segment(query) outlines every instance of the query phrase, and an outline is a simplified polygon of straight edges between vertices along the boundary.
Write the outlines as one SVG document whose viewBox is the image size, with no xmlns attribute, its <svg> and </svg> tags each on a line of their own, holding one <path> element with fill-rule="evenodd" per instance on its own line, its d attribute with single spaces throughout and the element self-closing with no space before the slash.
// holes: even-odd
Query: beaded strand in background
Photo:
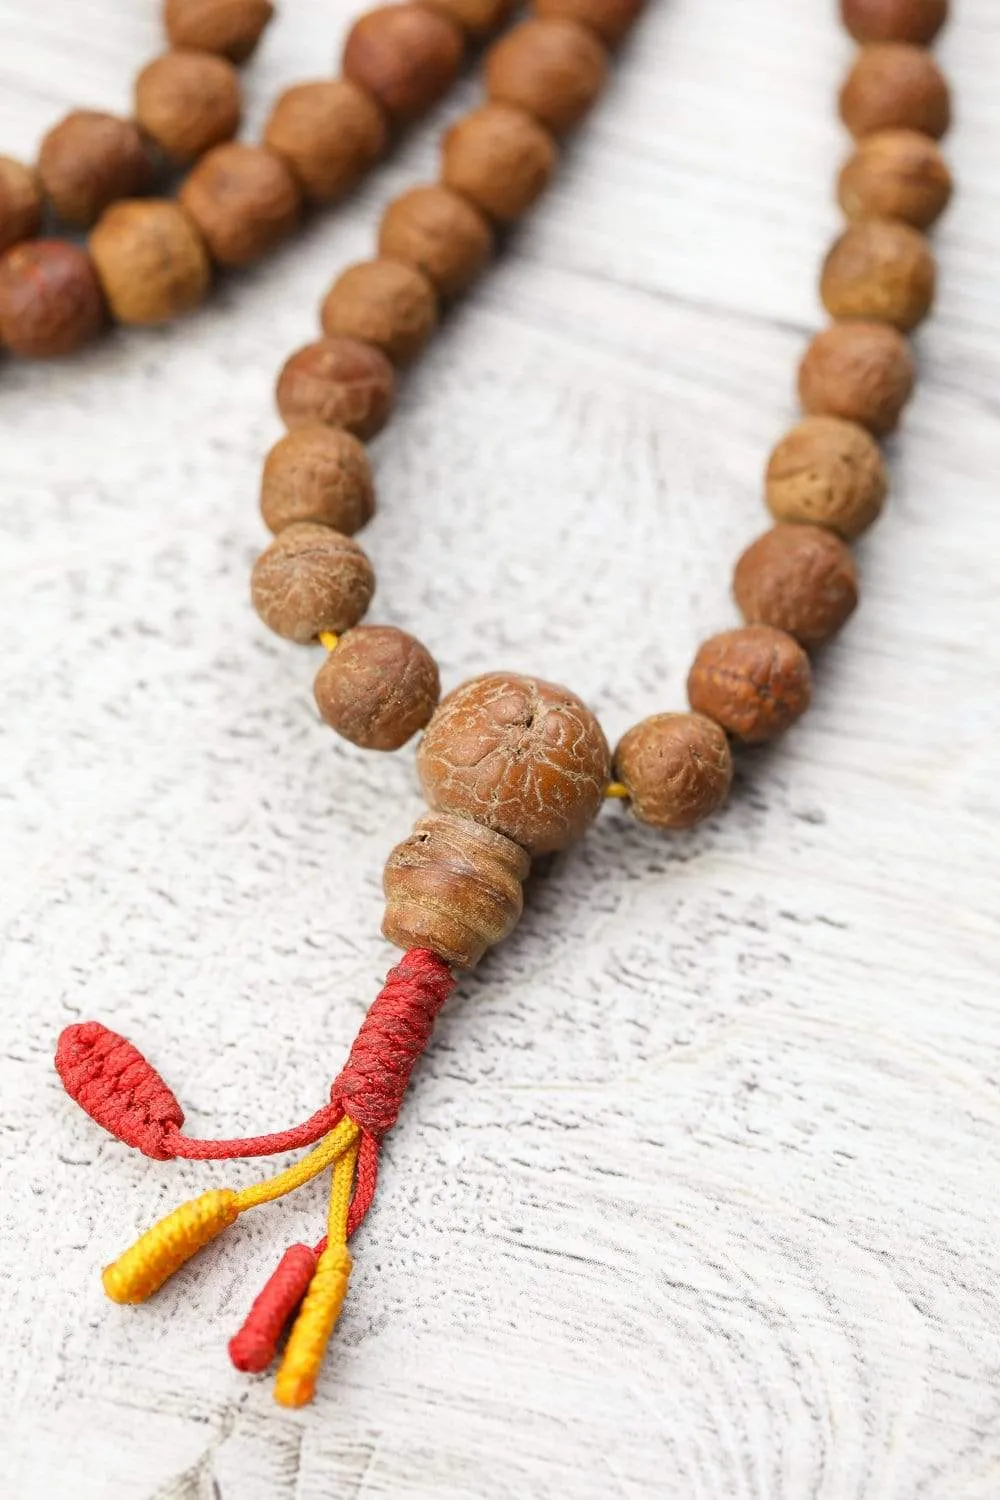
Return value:
<svg viewBox="0 0 1000 1500">
<path fill-rule="evenodd" d="M 104 1288 L 115 1302 L 141 1302 L 242 1212 L 283 1195 L 330 1168 L 332 1181 L 327 1234 L 317 1245 L 288 1248 L 229 1347 L 238 1368 L 260 1372 L 275 1358 L 284 1326 L 294 1319 L 276 1377 L 275 1397 L 289 1407 L 311 1400 L 326 1346 L 346 1296 L 352 1262 L 346 1243 L 373 1203 L 382 1140 L 397 1118 L 408 1080 L 457 976 L 515 928 L 532 860 L 579 840 L 609 797 L 657 829 L 687 829 L 720 809 L 730 789 L 734 749 L 777 739 L 806 711 L 812 695 L 810 656 L 836 634 L 856 608 L 859 582 L 849 544 L 879 518 L 889 481 L 877 440 L 895 429 L 914 385 L 915 365 L 906 336 L 930 312 L 936 265 L 923 233 L 946 207 L 952 184 L 936 141 L 949 123 L 948 89 L 926 49 L 946 19 L 946 0 L 842 0 L 843 20 L 862 49 L 841 94 L 841 112 L 857 143 L 839 178 L 838 195 L 849 225 L 825 258 L 820 292 L 833 322 L 811 342 L 798 371 L 803 420 L 777 443 L 763 486 L 774 524 L 737 560 L 732 589 L 745 623 L 703 643 L 688 674 L 689 711 L 664 711 L 630 728 L 612 755 L 595 716 L 570 690 L 499 670 L 463 683 L 440 702 L 438 667 L 424 646 L 401 630 L 362 623 L 374 594 L 374 568 L 352 536 L 372 515 L 375 491 L 363 443 L 383 427 L 392 411 L 397 367 L 414 358 L 434 330 L 439 302 L 462 291 L 485 262 L 496 229 L 520 219 L 540 196 L 557 165 L 557 136 L 581 118 L 602 90 L 609 50 L 636 17 L 636 0 L 537 0 L 535 14 L 494 45 L 484 62 L 487 102 L 453 125 L 442 141 L 442 181 L 404 193 L 382 217 L 378 256 L 341 274 L 322 304 L 323 338 L 290 356 L 277 381 L 277 404 L 289 430 L 265 459 L 260 507 L 275 538 L 253 568 L 253 601 L 264 623 L 291 641 L 328 647 L 315 687 L 323 719 L 357 746 L 392 751 L 424 729 L 416 760 L 429 811 L 386 861 L 383 933 L 406 952 L 371 1007 L 326 1105 L 304 1123 L 272 1136 L 202 1142 L 182 1134 L 183 1111 L 167 1085 L 130 1043 L 94 1021 L 72 1026 L 60 1038 L 56 1064 L 66 1089 L 99 1123 L 152 1158 L 226 1159 L 314 1146 L 297 1164 L 249 1189 L 210 1191 L 166 1216 L 104 1272 Z"/>
</svg>

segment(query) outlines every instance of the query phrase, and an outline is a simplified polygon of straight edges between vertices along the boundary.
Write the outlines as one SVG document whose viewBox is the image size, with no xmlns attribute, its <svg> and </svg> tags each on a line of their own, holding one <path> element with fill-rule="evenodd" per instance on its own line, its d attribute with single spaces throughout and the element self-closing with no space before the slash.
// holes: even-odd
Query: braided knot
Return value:
<svg viewBox="0 0 1000 1500">
<path fill-rule="evenodd" d="M 59 1036 L 55 1064 L 65 1089 L 95 1121 L 123 1141 L 155 1159 L 168 1160 L 175 1154 L 166 1141 L 179 1130 L 184 1118 L 180 1104 L 163 1080 L 131 1042 L 97 1022 L 86 1022 L 67 1027 Z"/>
<path fill-rule="evenodd" d="M 331 1099 L 374 1140 L 379 1141 L 395 1123 L 414 1066 L 427 1045 L 435 1018 L 456 984 L 449 966 L 428 949 L 413 949 L 389 972 L 385 984 L 368 1011 L 345 1065 L 332 1086 Z"/>
</svg>

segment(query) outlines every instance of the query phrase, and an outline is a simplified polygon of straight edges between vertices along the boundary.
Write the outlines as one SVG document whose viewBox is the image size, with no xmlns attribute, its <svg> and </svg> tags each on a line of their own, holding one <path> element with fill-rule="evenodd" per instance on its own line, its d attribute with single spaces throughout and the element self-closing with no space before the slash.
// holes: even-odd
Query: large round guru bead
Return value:
<svg viewBox="0 0 1000 1500">
<path fill-rule="evenodd" d="M 632 811 L 640 821 L 660 829 L 681 830 L 691 828 L 718 810 L 728 796 L 733 774 L 732 758 L 726 734 L 715 721 L 695 713 L 662 713 L 647 718 L 629 730 L 618 744 L 614 757 L 614 775 L 628 790 Z"/>
<path fill-rule="evenodd" d="M 343 56 L 343 74 L 369 92 L 395 121 L 403 124 L 422 115 L 446 93 L 457 77 L 464 49 L 462 33 L 444 14 L 411 0 L 385 5 L 361 15 L 348 33 Z"/>
<path fill-rule="evenodd" d="M 324 525 L 350 536 L 370 521 L 376 503 L 370 465 L 364 445 L 348 431 L 318 424 L 291 430 L 270 449 L 264 461 L 261 489 L 261 512 L 266 525 L 275 535 L 296 522 L 311 522 Z"/>
<path fill-rule="evenodd" d="M 734 575 L 734 596 L 746 623 L 769 625 L 794 637 L 808 652 L 820 648 L 840 630 L 856 608 L 858 597 L 857 571 L 848 546 L 827 528 L 808 525 L 778 524 L 753 542 L 738 559 Z"/>
<path fill-rule="evenodd" d="M 321 667 L 314 685 L 316 702 L 323 719 L 343 737 L 364 749 L 395 751 L 428 723 L 440 698 L 440 680 L 437 665 L 425 647 L 412 636 L 391 626 L 360 626 L 346 632 Z"/>
<path fill-rule="evenodd" d="M 426 798 L 433 809 L 470 818 L 517 842 L 533 856 L 562 849 L 580 838 L 600 808 L 610 776 L 610 753 L 599 723 L 583 702 L 563 687 L 512 673 L 492 673 L 469 680 L 446 697 L 434 715 L 418 749 L 417 765 Z"/>
<path fill-rule="evenodd" d="M 113 316 L 122 323 L 142 325 L 163 323 L 191 310 L 204 299 L 210 284 L 210 265 L 204 242 L 183 208 L 168 199 L 128 200 L 108 207 L 89 237 L 89 248 Z"/>
<path fill-rule="evenodd" d="M 811 699 L 811 673 L 807 654 L 792 637 L 773 627 L 758 625 L 727 631 L 709 639 L 700 647 L 688 677 L 688 696 L 692 708 L 714 720 L 733 736 L 747 743 L 763 743 L 779 737 L 807 710 Z"/>
<path fill-rule="evenodd" d="M 568 20 L 530 18 L 512 29 L 489 50 L 484 77 L 490 99 L 523 109 L 550 130 L 560 134 L 574 126 L 594 103 L 603 88 L 607 73 L 607 58 L 603 46 L 586 28 Z"/>
<path fill-rule="evenodd" d="M 530 858 L 517 843 L 475 821 L 449 814 L 433 813 L 419 820 L 410 836 L 392 851 L 385 868 L 383 884 L 387 902 L 382 927 L 383 934 L 401 949 L 427 948 L 456 968 L 473 968 L 487 949 L 511 933 L 523 910 L 522 884 L 530 870 Z"/>
<path fill-rule="evenodd" d="M 342 633 L 356 625 L 366 612 L 375 588 L 375 576 L 366 554 L 355 541 L 322 525 L 296 523 L 283 530 L 258 558 L 252 573 L 252 601 L 260 617 L 277 634 L 304 645 L 316 640 L 322 632 Z"/>
</svg>

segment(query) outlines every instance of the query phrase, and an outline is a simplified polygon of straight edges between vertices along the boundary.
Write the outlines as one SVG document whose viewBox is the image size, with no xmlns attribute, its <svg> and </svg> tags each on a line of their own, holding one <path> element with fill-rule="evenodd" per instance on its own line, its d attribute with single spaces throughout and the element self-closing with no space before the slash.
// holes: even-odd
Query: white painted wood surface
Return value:
<svg viewBox="0 0 1000 1500">
<path fill-rule="evenodd" d="M 106 1138 L 62 1095 L 50 1061 L 59 1028 L 94 1015 L 133 1037 L 176 1087 L 199 1134 L 277 1128 L 320 1103 L 390 956 L 378 935 L 380 864 L 419 809 L 411 752 L 375 759 L 337 743 L 317 720 L 309 692 L 314 659 L 267 636 L 247 605 L 247 568 L 263 537 L 254 499 L 260 454 L 278 432 L 270 391 L 281 358 L 313 334 L 315 302 L 337 267 L 366 252 L 381 203 L 434 170 L 436 130 L 475 95 L 470 82 L 346 205 L 179 327 L 116 339 L 70 364 L 0 371 L 4 629 L 0 731 L 4 897 L 2 1124 L 3 1496 L 94 1500 L 548 1500 L 993 1500 L 1000 1492 L 1000 1349 L 995 1216 L 1000 1164 L 997 898 L 1000 472 L 1000 17 L 994 0 L 961 0 L 941 53 L 956 82 L 960 122 L 947 144 L 962 190 L 940 235 L 940 310 L 919 340 L 923 381 L 893 454 L 892 509 L 862 549 L 864 608 L 821 664 L 815 711 L 778 749 L 743 757 L 734 803 L 702 832 L 665 840 L 609 809 L 587 842 L 535 880 L 523 926 L 450 1004 L 387 1152 L 379 1202 L 361 1236 L 348 1308 L 313 1409 L 289 1414 L 226 1363 L 225 1342 L 285 1243 L 319 1233 L 319 1188 L 242 1222 L 144 1309 L 115 1309 L 102 1298 L 97 1270 L 153 1218 L 189 1194 L 255 1171 L 148 1162 Z M 818 320 L 816 265 L 836 222 L 829 185 L 844 144 L 829 99 L 849 54 L 826 0 L 658 0 L 624 52 L 607 99 L 573 143 L 551 195 L 407 381 L 400 413 L 377 447 L 381 511 L 367 538 L 379 575 L 377 618 L 413 628 L 438 653 L 446 681 L 503 665 L 565 681 L 593 702 L 612 737 L 644 713 L 677 704 L 695 641 L 734 619 L 726 591 L 734 555 L 764 525 L 759 480 L 768 447 L 793 416 L 792 369 Z M 0 149 L 30 155 L 43 129 L 71 104 L 125 107 L 129 74 L 159 43 L 153 0 L 0 0 Z M 349 0 L 288 0 L 247 78 L 252 129 L 284 82 L 323 71 L 350 16 Z"/>
</svg>

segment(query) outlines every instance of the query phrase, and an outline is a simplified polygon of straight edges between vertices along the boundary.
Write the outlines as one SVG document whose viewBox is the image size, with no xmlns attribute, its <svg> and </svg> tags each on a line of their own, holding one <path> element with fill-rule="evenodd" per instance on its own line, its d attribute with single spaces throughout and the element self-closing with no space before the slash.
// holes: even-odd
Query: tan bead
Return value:
<svg viewBox="0 0 1000 1500">
<path fill-rule="evenodd" d="M 639 820 L 657 828 L 680 830 L 691 828 L 718 810 L 727 798 L 733 777 L 732 757 L 725 732 L 712 720 L 696 713 L 663 713 L 649 717 L 631 728 L 618 744 L 614 757 L 614 776 L 628 788 L 632 811 Z"/>
<path fill-rule="evenodd" d="M 397 365 L 408 363 L 423 349 L 437 323 L 437 300 L 432 286 L 420 272 L 405 264 L 385 257 L 350 266 L 335 281 L 321 306 L 321 322 L 324 333 L 331 339 L 342 335 L 366 341 L 378 348 Z"/>
<path fill-rule="evenodd" d="M 816 526 L 779 524 L 764 534 L 748 547 L 739 559 L 734 574 L 734 594 L 746 624 L 769 625 L 794 637 L 808 652 L 823 646 L 841 629 L 856 608 L 858 597 L 857 570 L 846 544 L 830 530 Z"/>
<path fill-rule="evenodd" d="M 69 354 L 96 337 L 105 322 L 104 301 L 92 261 L 84 249 L 62 240 L 29 240 L 12 246 L 0 258 L 0 341 L 14 353 L 25 357 L 44 358 Z"/>
<path fill-rule="evenodd" d="M 841 10 L 844 24 L 852 36 L 861 43 L 902 42 L 925 46 L 934 40 L 948 17 L 948 0 L 841 0 Z"/>
<path fill-rule="evenodd" d="M 946 133 L 951 121 L 951 103 L 948 83 L 933 56 L 923 48 L 904 44 L 886 44 L 862 48 L 840 92 L 840 115 L 850 132 L 858 138 L 887 129 L 912 129 L 938 139 Z"/>
<path fill-rule="evenodd" d="M 303 83 L 289 88 L 278 99 L 266 125 L 265 144 L 283 158 L 294 174 L 306 198 L 315 203 L 331 203 L 348 193 L 384 152 L 389 134 L 382 110 L 368 92 L 346 78 Z"/>
<path fill-rule="evenodd" d="M 442 13 L 412 0 L 403 3 L 383 5 L 362 15 L 353 25 L 346 40 L 342 62 L 344 74 L 371 94 L 394 120 L 403 124 L 427 112 L 450 88 L 457 77 L 464 52 L 461 30 Z"/>
<path fill-rule="evenodd" d="M 283 530 L 256 560 L 252 575 L 252 598 L 255 609 L 266 625 L 278 634 L 303 645 L 315 641 L 322 632 L 345 633 L 363 617 L 374 593 L 375 579 L 371 564 L 361 547 L 350 538 L 321 525 L 296 523 Z"/>
<path fill-rule="evenodd" d="M 887 471 L 878 446 L 867 431 L 858 425 L 830 416 L 807 417 L 781 440 L 771 454 L 766 473 L 766 501 L 776 521 L 824 526 L 849 541 L 862 533 L 879 517 L 888 489 Z"/>
<path fill-rule="evenodd" d="M 821 297 L 828 312 L 836 319 L 857 319 L 886 322 L 905 332 L 913 329 L 927 316 L 933 304 L 936 280 L 935 261 L 925 238 L 906 224 L 873 220 L 853 225 L 835 242 L 824 263 L 821 279 Z"/>
<path fill-rule="evenodd" d="M 299 187 L 283 159 L 265 147 L 230 141 L 213 149 L 196 164 L 180 188 L 179 199 L 201 233 L 215 262 L 228 267 L 240 267 L 255 263 L 295 231 L 300 219 L 302 203 Z"/>
<path fill-rule="evenodd" d="M 410 265 L 423 274 L 444 298 L 453 298 L 465 291 L 487 263 L 493 249 L 493 233 L 487 221 L 479 211 L 456 193 L 440 184 L 413 188 L 389 204 L 382 219 L 379 234 L 379 254 Z"/>
<path fill-rule="evenodd" d="M 770 626 L 754 625 L 724 632 L 706 641 L 699 649 L 688 678 L 688 696 L 692 708 L 714 720 L 730 734 L 746 743 L 763 743 L 779 737 L 807 710 L 811 699 L 811 671 L 807 655 L 792 637 Z"/>
<path fill-rule="evenodd" d="M 41 227 L 43 212 L 42 198 L 37 178 L 33 170 L 11 157 L 0 155 L 0 252 L 21 241 L 35 236 Z"/>
<path fill-rule="evenodd" d="M 530 858 L 516 843 L 474 821 L 436 812 L 419 820 L 410 837 L 393 849 L 385 868 L 383 884 L 387 903 L 382 928 L 385 938 L 404 949 L 427 948 L 456 968 L 474 968 L 488 947 L 497 944 L 514 929 L 523 909 L 523 883 L 530 869 Z"/>
<path fill-rule="evenodd" d="M 427 802 L 434 809 L 468 817 L 506 835 L 534 855 L 560 850 L 581 837 L 601 806 L 610 773 L 610 755 L 600 724 L 578 697 L 560 686 L 511 673 L 492 673 L 466 682 L 443 699 L 419 746 L 417 764 Z"/>
<path fill-rule="evenodd" d="M 290 429 L 319 423 L 344 428 L 363 440 L 369 440 L 381 430 L 391 413 L 395 398 L 395 374 L 392 364 L 378 348 L 354 339 L 342 337 L 317 341 L 293 353 L 285 363 L 277 381 L 276 398 L 281 416 Z"/>
<path fill-rule="evenodd" d="M 236 63 L 242 63 L 251 56 L 274 13 L 274 7 L 270 0 L 164 0 L 164 21 L 172 46 L 223 55 Z"/>
<path fill-rule="evenodd" d="M 152 180 L 152 166 L 148 151 L 135 122 L 97 111 L 77 109 L 68 115 L 45 135 L 39 151 L 38 174 L 42 187 L 58 215 L 68 223 L 86 227 L 92 225 L 109 203 L 145 192 Z"/>
<path fill-rule="evenodd" d="M 135 86 L 135 111 L 138 124 L 172 161 L 182 163 L 195 159 L 212 147 L 234 136 L 239 125 L 242 105 L 239 79 L 235 67 L 226 59 L 209 53 L 180 50 L 157 57 L 138 74 Z"/>
<path fill-rule="evenodd" d="M 836 416 L 863 426 L 878 437 L 893 432 L 915 387 L 916 365 L 907 340 L 896 329 L 881 323 L 849 322 L 833 324 L 815 337 L 803 356 L 798 375 L 799 397 L 804 410 L 810 414 Z"/>
<path fill-rule="evenodd" d="M 533 7 L 535 14 L 546 19 L 570 20 L 587 27 L 609 47 L 615 47 L 622 41 L 642 10 L 645 0 L 535 0 Z"/>
<path fill-rule="evenodd" d="M 446 185 L 463 195 L 499 223 L 511 223 L 527 212 L 547 186 L 557 163 L 557 149 L 551 135 L 525 113 L 509 106 L 490 102 L 459 120 L 445 134 L 442 146 L 442 177 Z"/>
<path fill-rule="evenodd" d="M 471 38 L 477 40 L 498 29 L 508 18 L 515 7 L 516 0 L 425 0 L 428 5 L 446 16 Z"/>
<path fill-rule="evenodd" d="M 412 636 L 396 628 L 380 626 L 359 626 L 344 634 L 319 671 L 315 683 L 315 701 L 324 720 L 344 738 L 365 749 L 395 751 L 428 723 L 440 698 L 440 680 L 437 665 L 425 647 Z"/>
<path fill-rule="evenodd" d="M 124 201 L 108 207 L 89 237 L 89 245 L 111 312 L 118 321 L 128 324 L 155 324 L 168 321 L 194 308 L 204 299 L 210 284 L 210 265 L 204 241 L 186 212 L 174 202 L 158 199 Z"/>
<path fill-rule="evenodd" d="M 607 77 L 607 56 L 601 43 L 584 27 L 570 20 L 531 19 L 522 22 L 493 45 L 486 58 L 485 79 L 488 96 L 494 101 L 522 109 L 555 134 L 564 132 L 580 121 L 602 91 Z"/>
<path fill-rule="evenodd" d="M 842 169 L 838 184 L 838 200 L 847 218 L 856 221 L 872 218 L 891 218 L 901 220 L 918 229 L 927 229 L 937 220 L 947 206 L 952 193 L 952 178 L 942 153 L 933 140 L 918 132 L 895 130 L 880 132 L 864 139 Z"/>
<path fill-rule="evenodd" d="M 265 524 L 276 534 L 298 521 L 325 525 L 350 536 L 367 524 L 374 512 L 375 502 L 371 469 L 364 446 L 350 432 L 316 424 L 290 431 L 272 447 L 265 459 L 262 478 L 261 509 Z"/>
</svg>

